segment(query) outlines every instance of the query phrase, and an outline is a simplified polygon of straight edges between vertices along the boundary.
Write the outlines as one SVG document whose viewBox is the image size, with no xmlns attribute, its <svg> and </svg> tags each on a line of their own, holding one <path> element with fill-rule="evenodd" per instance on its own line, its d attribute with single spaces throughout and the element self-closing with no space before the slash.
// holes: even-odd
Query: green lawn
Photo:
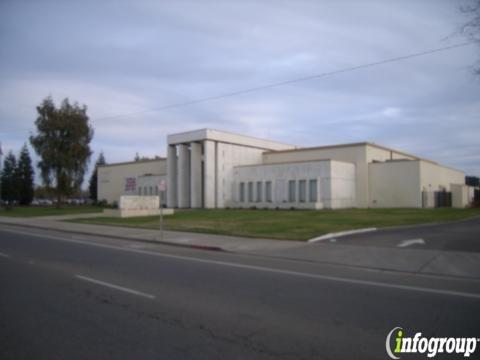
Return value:
<svg viewBox="0 0 480 360">
<path fill-rule="evenodd" d="M 171 230 L 252 237 L 299 240 L 306 240 L 327 233 L 369 227 L 380 227 L 459 220 L 480 214 L 480 209 L 462 209 L 442 208 L 440 209 L 356 209 L 312 211 L 290 210 L 176 210 L 175 215 L 164 217 L 165 229 Z M 147 228 L 159 228 L 159 216 L 151 216 L 125 219 L 108 217 L 72 220 L 76 222 Z"/>
<path fill-rule="evenodd" d="M 66 205 L 59 209 L 54 206 L 20 206 L 12 208 L 8 210 L 0 209 L 0 216 L 19 217 L 37 217 L 42 216 L 65 215 L 87 213 L 99 213 L 103 211 L 103 208 L 96 206 L 70 206 Z"/>
</svg>

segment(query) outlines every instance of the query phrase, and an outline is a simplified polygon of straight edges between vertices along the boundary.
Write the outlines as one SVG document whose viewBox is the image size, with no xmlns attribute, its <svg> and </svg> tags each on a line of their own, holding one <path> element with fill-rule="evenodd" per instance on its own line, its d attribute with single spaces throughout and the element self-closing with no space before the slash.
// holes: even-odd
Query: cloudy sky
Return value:
<svg viewBox="0 0 480 360">
<path fill-rule="evenodd" d="M 58 102 L 65 97 L 86 105 L 95 131 L 93 161 L 103 149 L 108 162 L 132 160 L 137 151 L 143 156 L 165 155 L 166 134 L 205 127 L 221 129 L 306 146 L 365 141 L 371 141 L 429 158 L 472 174 L 480 175 L 480 78 L 472 75 L 472 67 L 480 56 L 479 45 L 471 45 L 442 52 L 211 101 L 154 111 L 166 106 L 374 62 L 465 42 L 455 31 L 467 19 L 459 10 L 459 4 L 469 3 L 451 0 L 361 1 L 348 0 L 304 1 L 136 1 L 0 0 L 0 139 L 4 152 L 11 149 L 17 152 L 28 137 L 36 117 L 35 107 L 49 94 Z"/>
</svg>

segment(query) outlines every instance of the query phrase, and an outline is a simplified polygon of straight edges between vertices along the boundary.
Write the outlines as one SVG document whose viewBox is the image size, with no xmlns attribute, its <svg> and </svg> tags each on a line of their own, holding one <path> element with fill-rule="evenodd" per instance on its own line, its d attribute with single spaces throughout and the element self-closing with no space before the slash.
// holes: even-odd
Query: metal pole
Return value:
<svg viewBox="0 0 480 360">
<path fill-rule="evenodd" d="M 163 210 L 162 197 L 164 197 L 164 191 L 161 191 L 160 202 L 160 241 L 164 242 L 163 241 Z"/>
</svg>

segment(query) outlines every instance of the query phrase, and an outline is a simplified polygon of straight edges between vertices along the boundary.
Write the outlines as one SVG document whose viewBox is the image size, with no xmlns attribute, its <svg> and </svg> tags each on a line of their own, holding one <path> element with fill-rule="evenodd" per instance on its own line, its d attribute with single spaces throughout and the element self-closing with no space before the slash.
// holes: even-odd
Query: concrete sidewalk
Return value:
<svg viewBox="0 0 480 360">
<path fill-rule="evenodd" d="M 261 239 L 215 235 L 211 234 L 191 233 L 172 231 L 164 231 L 162 240 L 158 230 L 101 225 L 75 223 L 62 221 L 65 220 L 94 217 L 98 217 L 98 214 L 85 214 L 81 215 L 72 215 L 45 217 L 25 218 L 0 217 L 0 224 L 14 225 L 44 229 L 63 231 L 88 235 L 93 235 L 141 241 L 155 242 L 172 245 L 205 248 L 209 248 L 226 251 L 235 252 L 252 252 L 269 249 L 274 250 L 288 249 L 294 247 L 304 244 L 304 242 Z"/>
<path fill-rule="evenodd" d="M 128 240 L 204 249 L 211 250 L 220 250 L 254 256 L 272 257 L 300 261 L 396 272 L 467 278 L 480 280 L 480 253 L 406 248 L 393 248 L 374 246 L 362 246 L 345 244 L 317 243 L 311 243 L 296 241 L 246 238 L 206 234 L 164 231 L 162 240 L 160 240 L 160 232 L 156 230 L 75 223 L 58 221 L 73 217 L 61 217 L 57 216 L 49 218 L 18 218 L 0 217 L 0 224 L 60 231 L 81 234 Z M 76 217 L 89 217 L 89 215 Z"/>
</svg>

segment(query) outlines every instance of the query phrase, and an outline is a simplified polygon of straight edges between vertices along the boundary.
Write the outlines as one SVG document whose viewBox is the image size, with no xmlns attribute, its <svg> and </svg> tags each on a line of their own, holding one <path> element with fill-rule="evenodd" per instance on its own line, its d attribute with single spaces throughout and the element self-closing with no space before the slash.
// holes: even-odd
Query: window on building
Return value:
<svg viewBox="0 0 480 360">
<path fill-rule="evenodd" d="M 240 202 L 245 202 L 245 183 L 243 182 L 240 183 L 239 192 L 239 196 Z"/>
<path fill-rule="evenodd" d="M 147 188 L 145 185 L 143 188 L 143 195 L 146 196 L 147 194 Z"/>
<path fill-rule="evenodd" d="M 289 202 L 295 202 L 296 200 L 296 181 L 294 180 L 289 180 L 288 185 L 288 198 Z"/>
<path fill-rule="evenodd" d="M 155 185 L 154 190 L 155 195 L 158 195 L 158 186 L 156 186 Z"/>
<path fill-rule="evenodd" d="M 306 200 L 306 180 L 300 180 L 299 183 L 299 201 L 301 202 L 305 202 Z"/>
<path fill-rule="evenodd" d="M 309 181 L 309 201 L 312 202 L 317 202 L 318 200 L 317 191 L 318 193 L 317 186 L 317 180 L 315 179 L 313 179 Z"/>
<path fill-rule="evenodd" d="M 253 202 L 254 201 L 254 197 L 253 182 L 248 182 L 248 200 L 249 202 Z"/>
<path fill-rule="evenodd" d="M 142 188 L 139 186 L 137 190 L 139 196 L 143 195 L 142 194 Z"/>
<path fill-rule="evenodd" d="M 149 195 L 152 196 L 153 194 L 153 188 L 151 185 L 149 188 Z"/>
<path fill-rule="evenodd" d="M 257 202 L 261 202 L 262 200 L 262 182 L 258 181 L 256 184 L 256 189 L 257 191 L 256 196 L 256 200 Z"/>
<path fill-rule="evenodd" d="M 272 202 L 272 183 L 271 181 L 267 181 L 265 184 L 265 194 L 266 202 Z"/>
</svg>

